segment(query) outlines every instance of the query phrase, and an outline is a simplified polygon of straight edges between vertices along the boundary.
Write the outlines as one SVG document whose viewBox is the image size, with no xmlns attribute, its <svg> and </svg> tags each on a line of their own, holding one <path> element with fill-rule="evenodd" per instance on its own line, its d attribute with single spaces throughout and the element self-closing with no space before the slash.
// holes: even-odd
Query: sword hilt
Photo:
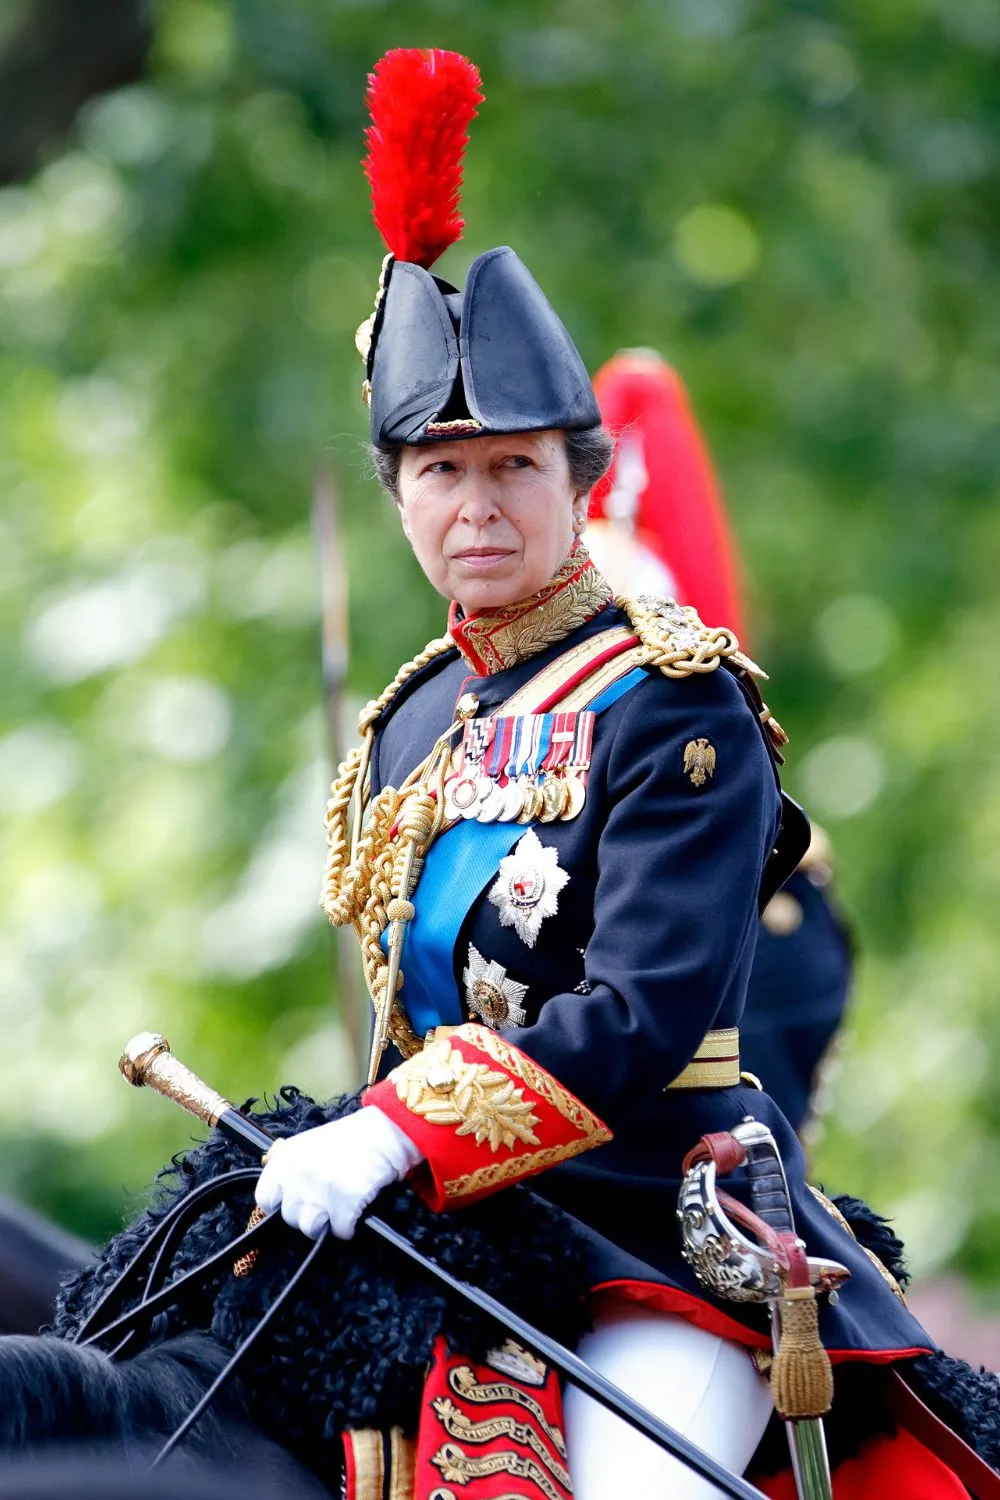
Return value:
<svg viewBox="0 0 1000 1500">
<path fill-rule="evenodd" d="M 795 1230 L 788 1185 L 775 1141 L 769 1129 L 748 1116 L 732 1132 L 746 1150 L 746 1167 L 754 1213 L 775 1232 L 794 1234 Z"/>
<path fill-rule="evenodd" d="M 764 1145 L 748 1146 L 746 1167 L 750 1186 L 752 1207 L 755 1214 L 771 1228 L 778 1232 L 795 1232 L 787 1194 L 787 1187 L 781 1165 L 774 1152 Z"/>
<path fill-rule="evenodd" d="M 166 1038 L 159 1033 L 143 1032 L 132 1038 L 126 1046 L 119 1061 L 119 1070 L 126 1081 L 136 1087 L 148 1087 L 161 1094 L 213 1128 L 219 1127 L 261 1153 L 266 1152 L 273 1143 L 273 1138 L 249 1120 L 227 1099 L 202 1081 L 196 1074 L 172 1054 Z"/>
</svg>

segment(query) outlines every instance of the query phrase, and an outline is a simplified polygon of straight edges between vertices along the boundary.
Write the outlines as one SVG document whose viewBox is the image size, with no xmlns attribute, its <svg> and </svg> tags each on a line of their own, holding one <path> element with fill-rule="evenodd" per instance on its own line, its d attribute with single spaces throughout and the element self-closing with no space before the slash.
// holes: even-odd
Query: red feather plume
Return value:
<svg viewBox="0 0 1000 1500">
<path fill-rule="evenodd" d="M 371 190 L 374 221 L 390 252 L 397 258 L 430 267 L 461 235 L 465 224 L 459 212 L 463 159 L 468 140 L 468 127 L 483 99 L 477 67 L 460 54 L 439 49 L 393 49 L 386 53 L 370 74 L 366 101 L 373 121 L 365 133 L 367 148 L 364 171 Z"/>
<path fill-rule="evenodd" d="M 726 624 L 745 641 L 741 579 L 736 545 L 708 448 L 681 377 L 652 350 L 633 350 L 618 352 L 595 376 L 594 385 L 604 423 L 624 440 L 627 436 L 639 444 L 646 478 L 634 519 L 636 538 L 658 558 L 672 575 L 677 600 L 694 606 L 705 622 Z M 610 472 L 594 489 L 589 512 L 592 520 L 606 518 L 605 502 L 615 486 L 618 458 Z"/>
</svg>

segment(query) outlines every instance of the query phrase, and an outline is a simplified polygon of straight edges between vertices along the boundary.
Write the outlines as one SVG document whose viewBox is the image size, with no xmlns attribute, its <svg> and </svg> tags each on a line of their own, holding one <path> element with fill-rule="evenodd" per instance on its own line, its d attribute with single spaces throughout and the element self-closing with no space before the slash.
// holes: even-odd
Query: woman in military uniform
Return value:
<svg viewBox="0 0 1000 1500">
<path fill-rule="evenodd" d="M 363 743 L 342 767 L 330 801 L 324 902 L 332 921 L 356 928 L 375 1014 L 370 1085 L 360 1112 L 278 1143 L 259 1181 L 257 1203 L 313 1237 L 327 1224 L 346 1239 L 379 1190 L 406 1175 L 434 1209 L 453 1210 L 523 1180 L 584 1225 L 591 1244 L 595 1323 L 580 1352 L 628 1391 L 739 1472 L 750 1460 L 772 1408 L 755 1356 L 770 1347 L 762 1310 L 707 1295 L 682 1257 L 675 1215 L 684 1155 L 706 1134 L 728 1131 L 749 1113 L 772 1129 L 786 1168 L 797 1230 L 811 1253 L 841 1262 L 851 1274 L 836 1306 L 822 1306 L 819 1331 L 832 1360 L 890 1363 L 934 1347 L 892 1287 L 806 1184 L 798 1140 L 768 1096 L 740 1082 L 738 1032 L 763 894 L 771 893 L 783 808 L 774 761 L 781 737 L 733 635 L 666 601 L 617 602 L 583 547 L 589 490 L 611 458 L 590 381 L 567 332 L 515 252 L 501 247 L 476 259 L 461 292 L 428 268 L 460 229 L 451 195 L 448 233 L 396 185 L 407 133 L 387 104 L 412 99 L 421 68 L 433 110 L 480 99 L 453 53 L 390 54 L 375 72 L 369 167 L 377 220 L 389 245 L 374 316 L 360 335 L 376 465 L 423 571 L 449 605 L 447 633 L 413 659 L 362 716 Z M 571 1391 L 566 1412 L 572 1482 L 581 1500 L 623 1494 L 705 1495 L 706 1485 Z M 725 1185 L 744 1199 L 748 1191 L 738 1171 Z M 456 139 L 454 112 L 436 138 Z"/>
</svg>

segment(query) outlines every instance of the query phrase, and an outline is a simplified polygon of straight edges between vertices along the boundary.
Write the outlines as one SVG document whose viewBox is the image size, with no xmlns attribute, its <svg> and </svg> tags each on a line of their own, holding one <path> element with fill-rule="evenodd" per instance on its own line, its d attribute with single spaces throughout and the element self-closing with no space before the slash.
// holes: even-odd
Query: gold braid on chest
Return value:
<svg viewBox="0 0 1000 1500">
<path fill-rule="evenodd" d="M 455 645 L 448 636 L 437 639 L 401 668 L 384 692 L 365 706 L 358 722 L 362 739 L 338 769 L 326 810 L 327 855 L 320 902 L 333 926 L 352 926 L 359 940 L 366 983 L 378 1021 L 385 1020 L 388 1037 L 406 1057 L 419 1050 L 422 1045 L 401 1009 L 387 993 L 390 964 L 380 939 L 393 921 L 412 919 L 411 894 L 416 885 L 424 858 L 443 823 L 443 780 L 448 768 L 449 729 L 399 789 L 388 786 L 371 797 L 370 768 L 376 722 L 409 678 Z M 403 981 L 400 973 L 393 988 L 397 993 Z"/>
</svg>

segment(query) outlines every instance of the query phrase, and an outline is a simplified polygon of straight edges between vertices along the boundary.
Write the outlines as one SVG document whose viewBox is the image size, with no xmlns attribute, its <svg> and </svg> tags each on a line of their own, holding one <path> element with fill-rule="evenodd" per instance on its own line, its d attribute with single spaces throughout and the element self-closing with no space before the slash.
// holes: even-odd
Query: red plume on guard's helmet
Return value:
<svg viewBox="0 0 1000 1500">
<path fill-rule="evenodd" d="M 597 373 L 594 382 L 603 420 L 619 440 L 615 463 L 607 477 L 594 488 L 591 503 L 595 560 L 610 573 L 611 569 L 599 550 L 602 520 L 625 522 L 630 541 L 654 555 L 672 576 L 671 588 L 681 603 L 693 605 L 707 623 L 728 625 L 743 639 L 743 613 L 737 551 L 708 449 L 680 376 L 653 351 L 640 349 L 619 352 Z M 630 584 L 611 576 L 612 585 L 626 593 Z"/>
<path fill-rule="evenodd" d="M 464 225 L 459 212 L 463 158 L 468 139 L 468 127 L 482 101 L 478 69 L 462 55 L 439 49 L 392 49 L 374 66 L 366 98 L 372 122 L 366 132 L 367 156 L 363 167 L 371 190 L 375 224 L 393 257 L 429 268 L 461 235 Z"/>
</svg>

